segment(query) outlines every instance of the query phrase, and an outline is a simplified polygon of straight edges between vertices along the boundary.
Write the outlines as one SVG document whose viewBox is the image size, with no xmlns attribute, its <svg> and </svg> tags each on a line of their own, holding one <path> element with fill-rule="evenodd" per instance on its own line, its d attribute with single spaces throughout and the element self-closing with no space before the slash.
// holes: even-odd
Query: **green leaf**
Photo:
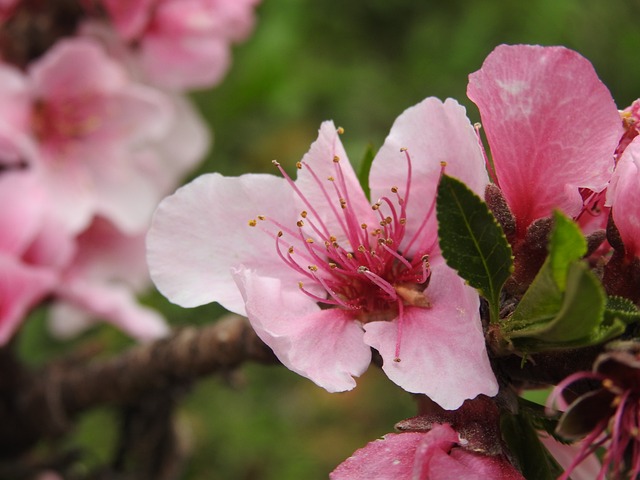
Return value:
<svg viewBox="0 0 640 480">
<path fill-rule="evenodd" d="M 543 351 L 553 349 L 580 347 L 601 343 L 617 336 L 624 332 L 625 326 L 623 322 L 617 319 L 605 319 L 605 293 L 598 279 L 584 262 L 574 261 L 568 265 L 565 283 L 566 291 L 562 293 L 554 279 L 550 258 L 548 258 L 511 317 L 502 323 L 502 333 L 519 349 L 529 352 Z"/>
<path fill-rule="evenodd" d="M 499 298 L 501 289 L 513 269 L 512 251 L 500 226 L 484 202 L 463 183 L 455 178 L 443 175 L 438 188 L 436 214 L 437 212 L 439 240 L 443 255 L 448 265 L 458 271 L 459 275 L 480 292 L 489 302 L 492 322 L 497 322 L 499 318 Z"/>
<path fill-rule="evenodd" d="M 578 225 L 559 211 L 554 211 L 554 226 L 550 236 L 549 247 L 549 256 L 552 275 L 560 291 L 564 293 L 566 286 L 566 281 L 569 265 L 573 262 L 583 257 L 587 251 L 587 243 Z"/>
<path fill-rule="evenodd" d="M 605 313 L 605 317 L 607 320 L 612 322 L 617 319 L 627 324 L 638 322 L 640 322 L 640 312 L 632 301 L 623 297 L 615 296 L 610 296 L 607 300 Z"/>
<path fill-rule="evenodd" d="M 360 163 L 360 167 L 358 173 L 358 178 L 359 182 L 362 187 L 365 194 L 366 198 L 370 199 L 369 175 L 373 160 L 375 157 L 376 152 L 372 144 L 369 144 Z"/>
<path fill-rule="evenodd" d="M 500 425 L 503 438 L 510 451 L 517 460 L 523 475 L 526 479 L 547 480 L 555 480 L 564 472 L 541 442 L 529 416 L 522 411 L 519 415 L 502 414 Z"/>
</svg>

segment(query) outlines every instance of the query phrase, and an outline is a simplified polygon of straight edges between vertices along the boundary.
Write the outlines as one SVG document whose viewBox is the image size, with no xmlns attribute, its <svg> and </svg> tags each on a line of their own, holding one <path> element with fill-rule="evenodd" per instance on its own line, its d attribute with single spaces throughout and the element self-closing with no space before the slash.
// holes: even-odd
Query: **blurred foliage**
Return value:
<svg viewBox="0 0 640 480">
<path fill-rule="evenodd" d="M 322 120 L 332 119 L 347 130 L 343 140 L 352 160 L 362 159 L 369 143 L 379 148 L 394 119 L 406 108 L 428 96 L 453 97 L 465 105 L 473 122 L 480 118 L 465 94 L 468 74 L 478 69 L 489 52 L 499 43 L 561 44 L 578 51 L 590 60 L 622 109 L 640 95 L 640 26 L 640 3 L 636 0 L 530 0 L 526 2 L 483 1 L 377 0 L 345 2 L 340 0 L 263 0 L 254 36 L 234 50 L 234 63 L 223 84 L 209 91 L 196 92 L 193 96 L 215 135 L 214 146 L 206 162 L 195 175 L 209 170 L 235 175 L 247 172 L 272 171 L 272 158 L 290 167 L 306 152 Z M 357 448 L 391 430 L 394 423 L 414 413 L 411 397 L 387 380 L 377 368 L 369 369 L 354 392 L 332 395 L 282 368 L 250 365 L 228 378 L 216 378 L 199 383 L 187 398 L 178 418 L 179 428 L 193 456 L 183 477 L 187 480 L 320 479 Z M 111 450 L 117 422 L 112 412 L 98 411 L 84 417 L 76 437 L 69 441 L 89 451 L 88 462 L 104 462 Z M 187 310 L 172 305 L 155 293 L 144 300 L 162 310 L 174 325 L 208 323 L 223 312 L 216 305 Z M 43 340 L 44 322 L 37 318 L 21 338 L 25 355 L 39 362 L 62 351 L 59 342 Z M 128 343 L 110 327 L 102 327 L 87 334 L 82 341 L 102 341 L 119 348 Z M 581 111 L 575 112 L 575 129 L 580 129 Z"/>
</svg>

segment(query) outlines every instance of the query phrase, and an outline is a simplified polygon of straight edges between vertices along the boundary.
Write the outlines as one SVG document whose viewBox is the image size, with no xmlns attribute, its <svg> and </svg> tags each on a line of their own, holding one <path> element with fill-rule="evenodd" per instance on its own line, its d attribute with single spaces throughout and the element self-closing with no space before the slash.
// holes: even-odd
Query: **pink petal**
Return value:
<svg viewBox="0 0 640 480">
<path fill-rule="evenodd" d="M 149 34 L 142 39 L 140 62 L 145 75 L 150 82 L 160 87 L 172 90 L 181 90 L 210 87 L 220 82 L 227 71 L 231 62 L 230 53 L 230 48 L 227 42 L 215 36 L 201 38 L 196 36 L 176 39 L 175 37 Z"/>
<path fill-rule="evenodd" d="M 443 103 L 438 98 L 431 97 L 404 111 L 395 121 L 387 138 L 375 158 L 371 170 L 369 180 L 373 202 L 384 196 L 394 198 L 390 191 L 391 186 L 397 186 L 402 196 L 406 195 L 407 169 L 407 162 L 401 148 L 406 148 L 411 158 L 412 174 L 407 212 L 407 232 L 404 243 L 410 240 L 420 227 L 424 219 L 429 215 L 429 220 L 422 233 L 422 245 L 433 244 L 438 231 L 433 204 L 441 172 L 441 162 L 447 162 L 446 173 L 459 179 L 480 196 L 484 196 L 484 189 L 488 182 L 483 156 L 476 133 L 466 115 L 465 109 L 454 100 L 448 99 Z"/>
<path fill-rule="evenodd" d="M 123 87 L 127 82 L 126 72 L 110 59 L 98 43 L 89 38 L 73 37 L 75 38 L 62 40 L 57 43 L 41 58 L 30 66 L 29 74 L 34 94 L 37 98 L 52 99 L 63 99 L 71 95 L 77 95 L 83 92 L 113 92 Z"/>
<path fill-rule="evenodd" d="M 18 69 L 6 64 L 0 63 L 0 125 L 3 130 L 8 129 L 15 132 L 26 133 L 30 126 L 31 107 L 30 102 L 30 93 L 25 76 Z"/>
<path fill-rule="evenodd" d="M 291 283 L 297 286 L 298 274 L 284 265 L 277 254 L 274 238 L 260 229 L 274 229 L 269 221 L 259 221 L 258 227 L 248 227 L 248 221 L 260 215 L 272 216 L 285 225 L 295 225 L 298 213 L 292 201 L 292 191 L 284 179 L 269 175 L 246 175 L 236 178 L 227 178 L 217 174 L 208 174 L 198 178 L 161 202 L 155 214 L 147 239 L 148 261 L 152 279 L 163 294 L 173 302 L 188 308 L 216 301 L 235 313 L 244 314 L 244 302 L 231 276 L 231 268 L 242 264 L 249 265 L 261 275 L 291 278 Z"/>
<path fill-rule="evenodd" d="M 322 123 L 317 140 L 312 145 L 301 161 L 303 167 L 298 170 L 298 176 L 295 183 L 312 206 L 316 208 L 322 223 L 327 226 L 329 233 L 337 237 L 339 243 L 343 242 L 346 237 L 344 225 L 344 214 L 339 201 L 340 197 L 345 198 L 348 210 L 358 221 L 358 229 L 360 224 L 377 225 L 380 220 L 374 214 L 354 171 L 349 162 L 345 151 L 333 122 L 327 121 Z M 296 196 L 296 202 L 300 210 L 308 210 L 310 215 L 314 218 L 318 218 L 300 198 Z M 336 185 L 340 191 L 340 195 L 336 194 L 335 189 Z M 339 157 L 339 163 L 334 162 L 335 157 Z M 335 181 L 326 180 L 331 176 Z M 327 201 L 327 194 L 332 201 Z"/>
<path fill-rule="evenodd" d="M 431 282 L 425 293 L 431 304 L 431 308 L 405 307 L 400 346 L 400 362 L 395 361 L 399 327 L 397 319 L 392 322 L 372 322 L 365 325 L 364 342 L 381 352 L 384 361 L 383 369 L 390 379 L 409 392 L 425 394 L 442 407 L 451 410 L 458 408 L 467 399 L 474 398 L 481 393 L 491 397 L 497 393 L 498 386 L 487 356 L 479 312 L 479 301 L 476 291 L 470 287 L 451 269 L 443 263 L 436 263 L 432 268 Z"/>
<path fill-rule="evenodd" d="M 541 435 L 540 439 L 544 445 L 549 451 L 561 467 L 565 470 L 570 467 L 574 459 L 584 446 L 579 442 L 574 444 L 568 445 L 560 443 L 552 437 L 547 435 Z M 580 463 L 572 472 L 570 476 L 571 480 L 592 480 L 597 477 L 601 469 L 601 465 L 596 455 L 592 454 Z"/>
<path fill-rule="evenodd" d="M 470 75 L 468 95 L 478 106 L 491 151 L 499 184 L 516 218 L 521 231 L 536 219 L 550 215 L 553 208 L 558 208 L 573 217 L 581 210 L 582 202 L 577 188 L 586 187 L 598 192 L 605 188 L 613 167 L 613 154 L 623 132 L 620 117 L 610 93 L 598 78 L 591 64 L 577 53 L 562 47 L 518 46 L 498 46 L 488 57 L 480 70 Z"/>
<path fill-rule="evenodd" d="M 386 434 L 383 438 L 370 443 L 358 450 L 349 458 L 337 467 L 330 475 L 330 480 L 413 480 L 413 473 L 416 449 L 428 434 L 411 432 L 398 434 Z M 458 440 L 458 436 L 452 431 L 447 447 Z"/>
<path fill-rule="evenodd" d="M 83 278 L 66 278 L 64 283 L 56 289 L 56 295 L 62 302 L 61 307 L 51 309 L 52 330 L 60 336 L 73 336 L 97 320 L 103 320 L 111 323 L 136 339 L 143 341 L 153 340 L 169 334 L 169 329 L 164 319 L 158 312 L 139 303 L 130 289 L 125 286 L 117 284 L 90 282 Z"/>
<path fill-rule="evenodd" d="M 607 191 L 607 203 L 612 206 L 613 219 L 620 233 L 627 255 L 632 256 L 640 256 L 640 137 L 636 137 L 624 151 L 617 165 L 611 181 L 611 185 Z"/>
<path fill-rule="evenodd" d="M 156 0 L 101 0 L 111 18 L 115 28 L 122 37 L 126 40 L 132 40 L 141 33 L 149 20 L 151 9 Z"/>
<path fill-rule="evenodd" d="M 24 320 L 30 309 L 43 299 L 53 286 L 56 281 L 56 276 L 53 271 L 24 265 L 16 259 L 6 255 L 0 254 L 0 345 L 6 344 L 10 339 L 20 324 Z"/>
<path fill-rule="evenodd" d="M 254 271 L 242 267 L 236 273 L 235 278 L 246 302 L 247 315 L 255 331 L 266 344 L 270 346 L 276 355 L 287 368 L 313 381 L 330 392 L 350 390 L 356 385 L 354 378 L 361 375 L 368 367 L 371 357 L 370 348 L 363 343 L 363 330 L 348 311 L 337 309 L 320 310 L 315 301 L 306 296 L 295 287 L 289 287 L 278 279 L 260 276 Z"/>
<path fill-rule="evenodd" d="M 31 172 L 21 171 L 0 173 L 0 205 L 5 207 L 0 209 L 0 252 L 11 254 L 18 256 L 24 252 L 35 237 L 43 221 L 46 198 L 43 186 L 38 183 L 36 177 Z"/>
</svg>

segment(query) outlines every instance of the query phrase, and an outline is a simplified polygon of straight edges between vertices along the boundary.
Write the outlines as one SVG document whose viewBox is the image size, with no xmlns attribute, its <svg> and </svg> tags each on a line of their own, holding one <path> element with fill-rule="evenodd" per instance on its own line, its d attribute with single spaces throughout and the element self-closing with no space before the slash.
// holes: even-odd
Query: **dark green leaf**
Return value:
<svg viewBox="0 0 640 480">
<path fill-rule="evenodd" d="M 444 175 L 439 184 L 437 198 L 437 211 L 439 240 L 443 255 L 448 265 L 458 271 L 459 275 L 480 292 L 489 302 L 492 322 L 496 322 L 498 318 L 500 290 L 513 270 L 512 251 L 500 226 L 484 202 L 463 183 L 457 179 Z"/>
</svg>

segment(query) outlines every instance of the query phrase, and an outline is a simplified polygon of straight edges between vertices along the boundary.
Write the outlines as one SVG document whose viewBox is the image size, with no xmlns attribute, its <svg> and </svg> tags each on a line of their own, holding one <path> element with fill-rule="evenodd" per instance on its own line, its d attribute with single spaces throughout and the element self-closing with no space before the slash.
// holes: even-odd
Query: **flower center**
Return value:
<svg viewBox="0 0 640 480">
<path fill-rule="evenodd" d="M 274 237 L 277 254 L 286 265 L 300 274 L 299 289 L 325 308 L 339 308 L 355 312 L 353 316 L 363 323 L 374 321 L 398 319 L 400 331 L 402 327 L 403 312 L 406 306 L 430 308 L 430 301 L 425 293 L 430 277 L 429 252 L 433 250 L 436 239 L 427 245 L 420 241 L 427 220 L 435 207 L 435 198 L 421 225 L 408 236 L 406 215 L 411 189 L 411 158 L 406 149 L 402 149 L 408 168 L 407 180 L 403 190 L 395 186 L 391 187 L 389 193 L 370 206 L 374 214 L 368 217 L 370 223 L 362 223 L 351 201 L 349 189 L 339 157 L 335 156 L 331 159 L 334 174 L 323 180 L 307 162 L 298 162 L 297 169 L 306 169 L 326 201 L 315 206 L 277 162 L 273 162 L 306 207 L 301 213 L 294 228 L 262 215 L 248 222 L 251 227 L 263 221 L 272 222 L 279 229 Z M 405 252 L 414 247 L 415 254 L 409 257 L 400 250 L 401 244 Z M 399 361 L 399 339 L 395 358 Z M 376 219 L 378 223 L 371 225 L 370 218 Z M 329 213 L 323 217 L 318 212 Z M 331 231 L 331 224 L 336 231 Z"/>
</svg>

